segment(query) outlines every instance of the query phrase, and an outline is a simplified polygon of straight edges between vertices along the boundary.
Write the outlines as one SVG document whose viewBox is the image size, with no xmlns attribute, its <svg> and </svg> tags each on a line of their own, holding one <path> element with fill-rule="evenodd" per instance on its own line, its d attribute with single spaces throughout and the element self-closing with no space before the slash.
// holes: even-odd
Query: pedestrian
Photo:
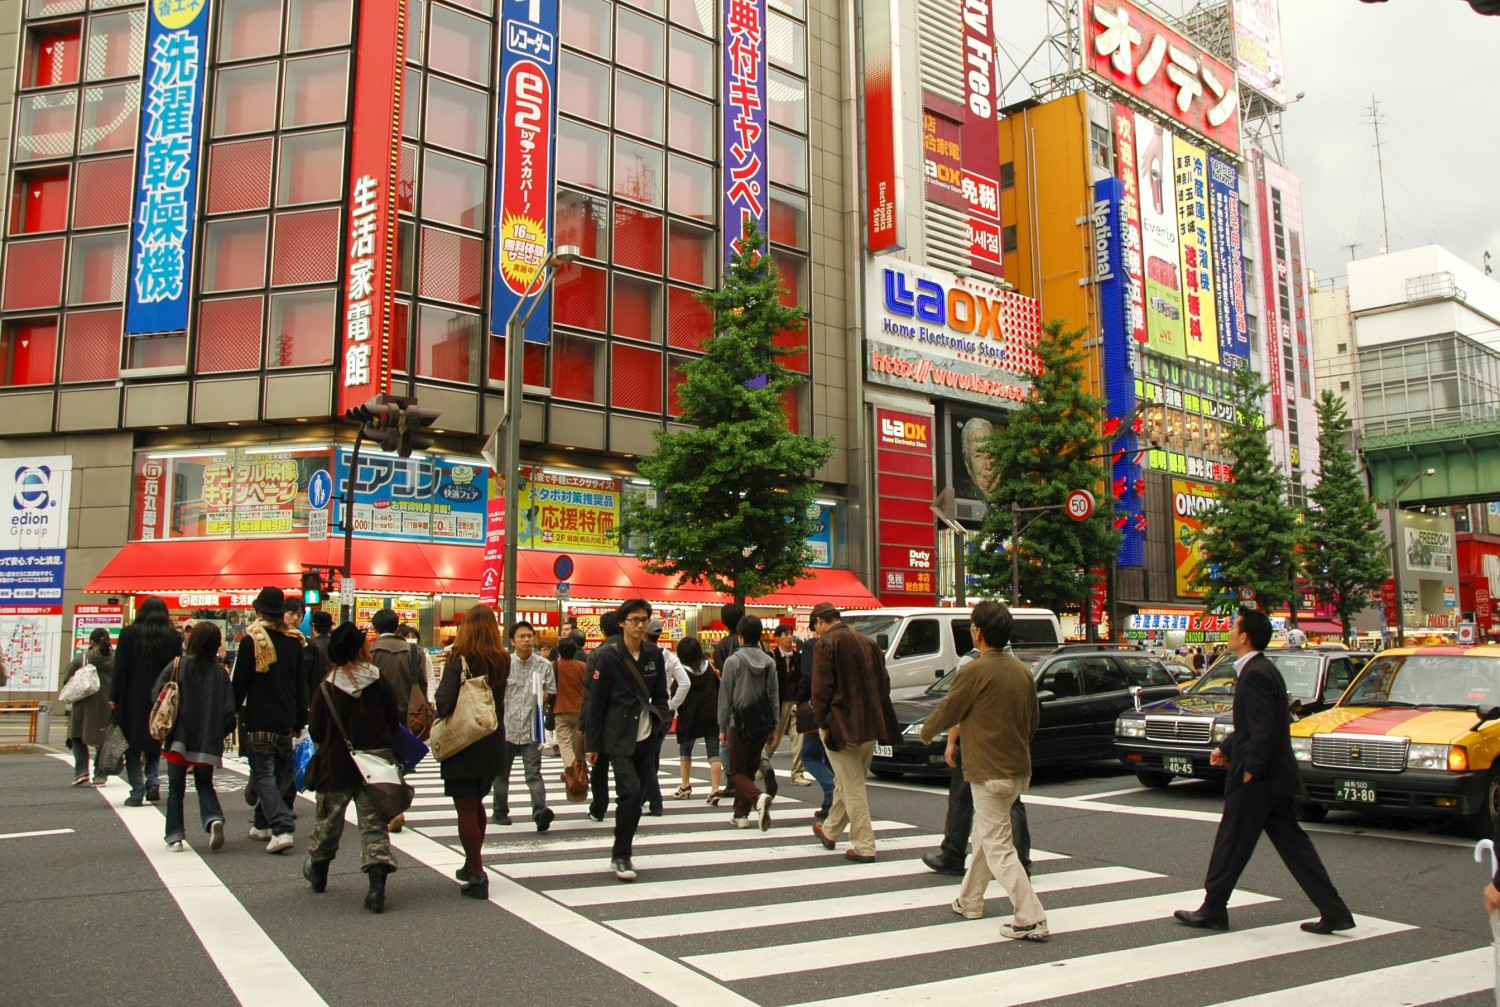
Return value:
<svg viewBox="0 0 1500 1007">
<path fill-rule="evenodd" d="M 701 641 L 694 635 L 683 639 L 678 647 L 678 663 L 668 707 L 676 717 L 681 783 L 672 796 L 677 799 L 689 798 L 692 793 L 691 769 L 693 752 L 697 740 L 702 739 L 710 770 L 710 782 L 707 802 L 711 807 L 718 804 L 723 772 L 719 739 L 718 708 L 719 679 L 705 657 Z"/>
<path fill-rule="evenodd" d="M 554 666 L 557 690 L 553 705 L 555 730 L 560 756 L 564 767 L 568 766 L 584 757 L 580 741 L 580 716 L 582 705 L 585 662 L 579 658 L 581 633 L 574 631 L 560 640 L 556 652 L 557 659 Z"/>
<path fill-rule="evenodd" d="M 761 768 L 764 751 L 779 719 L 780 705 L 776 662 L 759 646 L 764 626 L 757 616 L 743 616 L 736 631 L 741 646 L 727 658 L 718 698 L 718 718 L 721 726 L 720 743 L 728 745 L 730 761 L 730 783 L 735 795 L 732 822 L 737 828 L 749 827 L 749 813 L 754 810 L 761 831 L 768 831 L 771 822 L 770 810 L 775 788 L 774 776 L 767 763 L 764 768 L 767 792 L 762 793 L 755 783 L 756 771 Z"/>
<path fill-rule="evenodd" d="M 810 615 L 814 631 L 821 637 L 815 653 L 810 707 L 835 774 L 835 791 L 826 820 L 813 823 L 813 831 L 826 848 L 832 850 L 848 825 L 851 846 L 844 854 L 850 862 L 874 863 L 876 850 L 865 785 L 876 741 L 892 743 L 901 732 L 890 698 L 890 683 L 882 652 L 871 639 L 846 626 L 837 607 L 825 601 L 815 606 Z"/>
<path fill-rule="evenodd" d="M 677 654 L 660 644 L 660 638 L 663 632 L 663 624 L 659 618 L 653 617 L 647 625 L 646 640 L 661 651 L 665 668 L 667 687 L 670 692 L 675 680 L 676 671 L 682 666 Z M 660 768 L 659 761 L 660 753 L 658 748 L 658 764 L 644 780 L 644 812 L 654 817 L 662 817 L 664 813 L 664 799 L 661 788 Z"/>
<path fill-rule="evenodd" d="M 744 606 L 733 603 L 721 605 L 720 620 L 726 631 L 725 636 L 716 643 L 712 651 L 711 662 L 716 675 L 722 680 L 723 670 L 728 658 L 740 646 L 736 631 L 738 624 L 745 614 Z M 718 791 L 719 798 L 733 797 L 733 791 L 726 772 L 722 790 Z M 722 754 L 727 756 L 727 749 Z"/>
<path fill-rule="evenodd" d="M 186 838 L 184 805 L 187 777 L 191 770 L 198 801 L 201 826 L 209 836 L 209 850 L 216 852 L 224 845 L 224 816 L 214 785 L 214 770 L 221 767 L 225 738 L 235 729 L 235 698 L 230 678 L 218 655 L 223 636 L 214 621 L 198 620 L 187 638 L 184 657 L 163 667 L 154 688 L 159 693 L 170 679 L 176 679 L 178 690 L 178 710 L 174 726 L 161 743 L 168 774 L 165 841 L 170 851 L 183 852 Z"/>
<path fill-rule="evenodd" d="M 413 664 L 421 663 L 421 673 L 418 677 L 424 683 L 423 688 L 424 693 L 428 693 L 433 679 L 434 669 L 432 658 L 429 652 L 421 643 L 420 632 L 417 627 L 406 624 L 401 624 L 397 632 L 413 648 L 412 653 Z"/>
<path fill-rule="evenodd" d="M 425 727 L 430 728 L 430 709 L 427 705 L 429 686 L 423 654 L 400 632 L 399 618 L 393 610 L 384 608 L 374 611 L 370 625 L 378 637 L 370 646 L 371 661 L 380 671 L 397 702 L 401 722 L 409 726 L 420 736 L 426 735 L 422 722 L 426 720 Z M 389 824 L 391 831 L 400 832 L 404 826 L 405 814 L 394 817 Z M 414 725 L 413 706 L 419 711 Z"/>
<path fill-rule="evenodd" d="M 317 747 L 306 773 L 306 786 L 317 793 L 316 815 L 302 872 L 315 893 L 326 891 L 330 863 L 337 855 L 349 803 L 354 803 L 360 836 L 360 864 L 369 881 L 363 907 L 375 913 L 384 912 L 387 876 L 396 870 L 386 822 L 365 790 L 364 779 L 350 751 L 389 749 L 400 720 L 397 699 L 372 661 L 364 632 L 348 621 L 333 630 L 328 648 L 332 672 L 313 695 L 308 730 Z"/>
<path fill-rule="evenodd" d="M 965 861 L 974 821 L 973 791 L 965 774 L 960 743 L 960 729 L 956 725 L 948 731 L 946 760 L 951 769 L 943 839 L 939 849 L 923 854 L 922 861 L 935 873 L 961 876 L 966 873 Z M 1018 793 L 1009 813 L 1014 848 L 1023 869 L 1030 876 L 1032 867 L 1030 834 L 1026 808 Z"/>
<path fill-rule="evenodd" d="M 309 643 L 320 651 L 324 658 L 327 658 L 330 637 L 333 627 L 333 618 L 330 612 L 320 609 L 315 609 L 309 618 L 311 634 L 309 638 Z"/>
<path fill-rule="evenodd" d="M 987 600 L 975 606 L 970 615 L 970 635 L 981 655 L 957 672 L 946 697 L 922 726 L 922 742 L 929 745 L 938 733 L 956 727 L 961 731 L 965 750 L 964 773 L 972 791 L 975 852 L 952 910 L 968 919 L 982 919 L 986 892 L 992 879 L 998 881 L 1011 901 L 1014 917 L 999 928 L 1003 938 L 1045 941 L 1049 936 L 1045 913 L 1014 846 L 1010 809 L 1019 794 L 1028 788 L 1031 774 L 1030 744 L 1041 718 L 1034 681 L 1027 667 L 1007 651 L 1014 621 L 1007 606 Z M 949 752 L 957 744 L 950 739 Z"/>
<path fill-rule="evenodd" d="M 547 832 L 556 814 L 546 804 L 546 791 L 541 770 L 541 738 L 537 723 L 538 697 L 544 694 L 555 694 L 557 687 L 552 666 L 534 650 L 535 632 L 531 624 L 525 620 L 514 623 L 510 635 L 512 648 L 508 679 L 503 695 L 504 709 L 502 724 L 504 735 L 503 757 L 494 784 L 494 809 L 492 820 L 496 825 L 509 826 L 512 822 L 509 813 L 509 792 L 510 772 L 516 758 L 520 758 L 530 798 L 532 820 L 538 832 Z"/>
<path fill-rule="evenodd" d="M 503 769 L 508 778 L 507 738 L 503 727 L 479 739 L 445 759 L 440 765 L 445 795 L 453 799 L 465 861 L 456 874 L 462 884 L 461 895 L 482 900 L 488 897 L 488 875 L 480 858 L 487 825 L 483 801 Z M 456 708 L 463 680 L 484 676 L 495 700 L 498 713 L 506 713 L 507 680 L 514 677 L 511 656 L 505 652 L 495 613 L 489 606 L 475 605 L 465 613 L 435 696 L 435 711 L 439 717 L 451 717 Z"/>
<path fill-rule="evenodd" d="M 61 683 L 62 689 L 85 664 L 92 665 L 98 677 L 100 687 L 91 695 L 72 703 L 69 712 L 67 743 L 73 753 L 74 777 L 71 786 L 83 786 L 90 783 L 90 746 L 98 750 L 110 721 L 110 702 L 114 660 L 109 631 L 102 626 L 91 631 L 88 649 L 74 657 Z M 97 750 L 92 775 L 92 786 L 103 787 L 108 779 L 98 771 Z"/>
<path fill-rule="evenodd" d="M 775 646 L 770 654 L 775 662 L 780 707 L 777 727 L 766 747 L 767 756 L 774 755 L 783 737 L 788 738 L 791 760 L 790 777 L 794 783 L 800 778 L 805 779 L 804 768 L 801 756 L 802 736 L 795 731 L 795 696 L 800 675 L 800 655 L 794 635 L 793 622 L 785 621 L 779 624 L 775 632 Z"/>
<path fill-rule="evenodd" d="M 152 687 L 161 669 L 181 654 L 182 638 L 172 625 L 165 602 L 154 595 L 143 600 L 132 624 L 121 631 L 115 650 L 110 699 L 113 722 L 122 728 L 128 743 L 125 759 L 125 770 L 131 789 L 123 804 L 135 807 L 160 800 L 159 758 L 161 745 L 149 733 L 149 716 L 156 694 Z"/>
<path fill-rule="evenodd" d="M 1264 831 L 1294 878 L 1320 912 L 1320 920 L 1302 923 L 1301 930 L 1325 935 L 1355 927 L 1355 919 L 1337 891 L 1308 836 L 1297 822 L 1294 799 L 1301 788 L 1290 740 L 1287 689 L 1278 668 L 1261 653 L 1271 641 L 1273 629 L 1269 617 L 1259 609 L 1240 608 L 1228 636 L 1229 649 L 1236 655 L 1232 732 L 1211 752 L 1211 765 L 1227 768 L 1225 808 L 1216 834 L 1205 881 L 1206 896 L 1198 911 L 1180 910 L 1173 915 L 1182 924 L 1198 928 L 1228 930 L 1228 900 Z"/>
<path fill-rule="evenodd" d="M 600 752 L 597 759 L 590 759 L 590 779 L 591 799 L 587 814 L 590 820 L 602 823 L 608 806 L 610 760 L 607 752 Z M 588 653 L 585 663 L 584 688 L 584 706 L 586 711 L 591 687 L 596 678 L 594 671 L 599 657 L 608 650 L 616 648 L 620 645 L 621 635 L 617 613 L 613 611 L 600 615 L 600 629 L 604 636 L 603 642 Z"/>
<path fill-rule="evenodd" d="M 279 587 L 264 587 L 251 604 L 258 618 L 248 628 L 237 654 L 232 678 L 235 697 L 242 710 L 242 746 L 250 765 L 251 785 L 256 801 L 250 837 L 267 842 L 266 853 L 281 853 L 295 845 L 293 815 L 284 794 L 296 792 L 292 774 L 292 739 L 308 722 L 308 680 L 301 634 L 287 628 L 283 620 L 285 596 Z"/>
<path fill-rule="evenodd" d="M 1205 666 L 1205 656 L 1202 648 L 1198 647 L 1193 650 L 1191 659 L 1192 663 L 1192 668 L 1196 671 L 1202 671 Z"/>
<path fill-rule="evenodd" d="M 654 772 L 668 714 L 665 665 L 660 651 L 644 638 L 653 609 L 644 599 L 632 599 L 619 606 L 618 614 L 622 634 L 619 644 L 600 648 L 592 674 L 585 709 L 586 746 L 590 763 L 596 763 L 602 753 L 610 756 L 616 783 L 616 812 L 611 867 L 619 881 L 634 881 L 637 875 L 632 866 L 633 840 L 641 815 L 645 773 Z"/>
<path fill-rule="evenodd" d="M 798 710 L 796 727 L 802 740 L 801 751 L 804 767 L 818 783 L 823 794 L 820 808 L 813 813 L 816 821 L 826 820 L 830 809 L 836 785 L 835 775 L 820 735 L 815 726 L 810 731 L 802 721 L 810 718 L 812 682 L 815 649 L 820 641 L 815 634 L 799 643 L 799 676 L 795 698 Z"/>
</svg>

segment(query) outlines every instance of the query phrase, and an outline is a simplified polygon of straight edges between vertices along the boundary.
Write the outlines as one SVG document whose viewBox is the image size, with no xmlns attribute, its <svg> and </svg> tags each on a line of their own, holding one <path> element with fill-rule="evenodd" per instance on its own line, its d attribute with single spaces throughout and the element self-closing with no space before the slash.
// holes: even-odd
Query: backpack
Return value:
<svg viewBox="0 0 1500 1007">
<path fill-rule="evenodd" d="M 765 738 L 774 732 L 779 721 L 779 712 L 773 708 L 768 693 L 762 692 L 747 706 L 734 705 L 731 710 L 732 721 L 743 736 L 752 740 Z"/>
</svg>

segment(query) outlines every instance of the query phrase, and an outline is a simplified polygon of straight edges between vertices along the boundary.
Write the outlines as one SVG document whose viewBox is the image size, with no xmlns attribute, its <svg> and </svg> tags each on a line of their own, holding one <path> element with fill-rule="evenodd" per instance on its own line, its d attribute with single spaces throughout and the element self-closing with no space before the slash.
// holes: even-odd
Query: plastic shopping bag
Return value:
<svg viewBox="0 0 1500 1007">
<path fill-rule="evenodd" d="M 316 750 L 316 745 L 305 731 L 294 743 L 292 755 L 292 764 L 295 787 L 300 792 L 306 789 L 305 784 L 307 768 Z"/>
</svg>

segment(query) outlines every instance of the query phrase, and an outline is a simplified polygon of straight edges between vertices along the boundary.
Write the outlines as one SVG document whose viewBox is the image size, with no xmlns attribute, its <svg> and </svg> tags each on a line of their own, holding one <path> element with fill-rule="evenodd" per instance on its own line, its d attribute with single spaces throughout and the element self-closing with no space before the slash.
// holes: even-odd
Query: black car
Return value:
<svg viewBox="0 0 1500 1007">
<path fill-rule="evenodd" d="M 1232 730 L 1232 706 L 1235 680 L 1234 658 L 1228 655 L 1213 665 L 1201 678 L 1180 695 L 1122 713 L 1115 727 L 1114 747 L 1123 764 L 1133 769 L 1143 786 L 1165 787 L 1177 776 L 1222 780 L 1225 770 L 1210 765 L 1211 752 Z M 1336 703 L 1357 673 L 1352 651 L 1315 648 L 1279 648 L 1264 653 L 1277 666 L 1285 681 L 1294 717 L 1318 712 Z"/>
<path fill-rule="evenodd" d="M 1113 752 L 1115 718 L 1134 706 L 1133 688 L 1139 688 L 1145 701 L 1178 694 L 1177 684 L 1155 656 L 1132 650 L 1091 647 L 1065 649 L 1040 660 L 1031 668 L 1037 687 L 1042 717 L 1032 744 L 1032 764 L 1044 766 L 1076 763 L 1109 758 Z M 876 745 L 871 769 L 880 777 L 895 777 L 907 774 L 945 777 L 950 771 L 945 761 L 946 735 L 925 746 L 920 738 L 923 723 L 946 696 L 961 668 L 950 672 L 919 697 L 894 703 L 902 735 L 893 745 Z"/>
</svg>

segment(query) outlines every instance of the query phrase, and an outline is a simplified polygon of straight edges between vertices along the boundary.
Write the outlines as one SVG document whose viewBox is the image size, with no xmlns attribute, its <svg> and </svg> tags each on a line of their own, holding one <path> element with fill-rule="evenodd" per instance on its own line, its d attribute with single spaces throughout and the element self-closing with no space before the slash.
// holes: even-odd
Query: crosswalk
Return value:
<svg viewBox="0 0 1500 1007">
<path fill-rule="evenodd" d="M 731 827 L 729 802 L 707 807 L 705 782 L 697 779 L 692 799 L 666 799 L 662 817 L 643 817 L 635 843 L 639 882 L 621 885 L 607 872 L 614 809 L 601 824 L 586 817 L 587 805 L 565 803 L 559 760 L 544 757 L 543 772 L 555 820 L 546 834 L 538 834 L 529 817 L 529 798 L 518 767 L 509 784 L 512 827 L 490 826 L 483 854 L 492 876 L 491 901 L 567 941 L 671 1003 L 839 1007 L 872 1004 L 1027 1004 L 1069 996 L 1092 997 L 1129 985 L 1133 996 L 1187 974 L 1250 968 L 1274 958 L 1290 964 L 1255 973 L 1259 990 L 1273 976 L 1317 975 L 1318 981 L 1254 994 L 1244 1004 L 1371 1003 L 1370 989 L 1402 990 L 1402 1003 L 1432 1003 L 1486 989 L 1495 982 L 1485 948 L 1381 969 L 1373 986 L 1357 948 L 1379 946 L 1417 929 L 1399 921 L 1359 915 L 1356 929 L 1331 938 L 1301 932 L 1308 908 L 1248 890 L 1234 895 L 1236 930 L 1204 934 L 1185 930 L 1171 921 L 1173 910 L 1197 905 L 1202 891 L 1177 876 L 1034 850 L 1034 885 L 1047 906 L 1052 943 L 1010 942 L 998 934 L 1009 905 L 998 885 L 990 888 L 984 920 L 961 920 L 949 910 L 958 880 L 933 875 L 919 859 L 940 841 L 930 828 L 897 821 L 875 821 L 879 860 L 862 866 L 825 851 L 809 833 L 820 790 L 782 785 L 769 832 Z M 456 820 L 435 766 L 423 766 L 409 778 L 418 791 L 406 828 L 423 839 L 396 845 L 436 869 L 459 861 Z M 664 791 L 672 790 L 676 776 L 662 773 Z M 1302 964 L 1315 958 L 1325 963 L 1310 972 Z"/>
</svg>

